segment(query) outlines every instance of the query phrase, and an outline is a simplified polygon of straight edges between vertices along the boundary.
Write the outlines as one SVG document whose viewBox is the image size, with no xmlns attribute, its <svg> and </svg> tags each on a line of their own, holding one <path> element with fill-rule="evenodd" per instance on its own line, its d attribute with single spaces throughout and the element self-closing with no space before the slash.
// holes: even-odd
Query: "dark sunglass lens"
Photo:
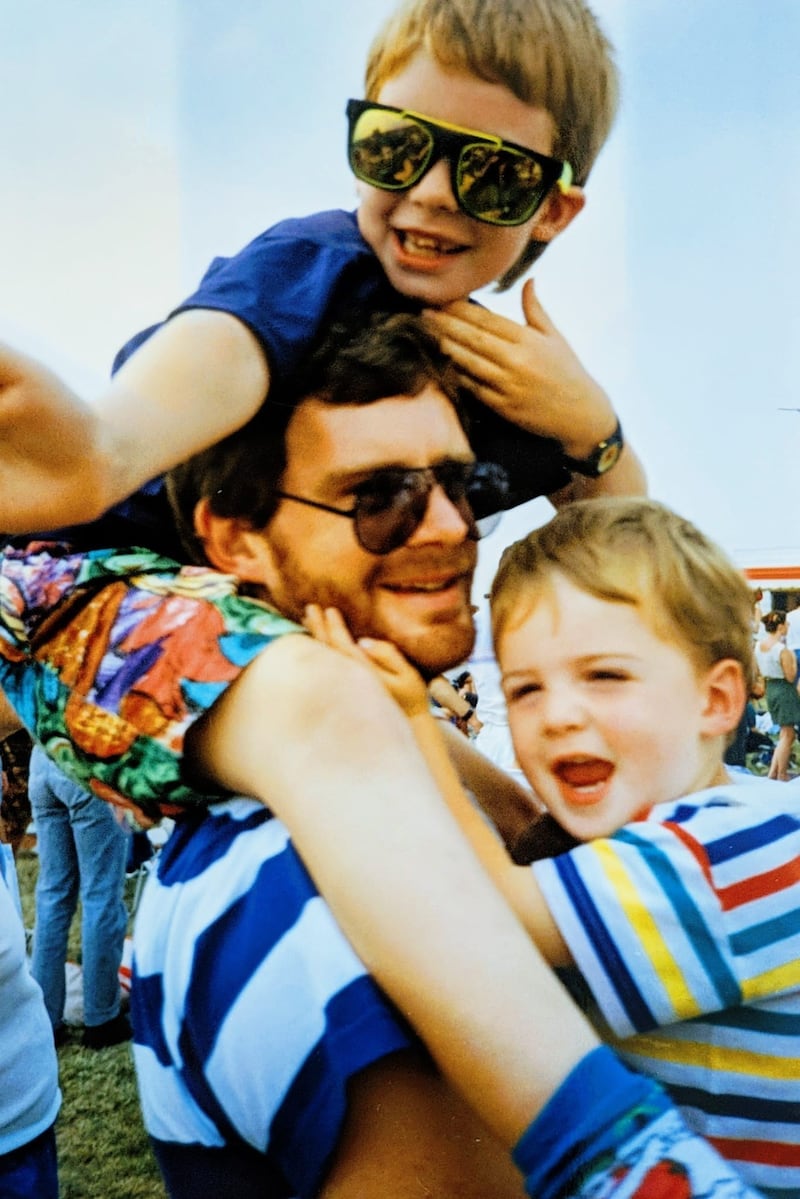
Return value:
<svg viewBox="0 0 800 1199">
<path fill-rule="evenodd" d="M 503 467 L 493 463 L 476 463 L 468 483 L 466 492 L 468 501 L 481 530 L 481 536 L 485 536 L 495 528 L 501 515 L 508 492 L 508 477 Z"/>
<path fill-rule="evenodd" d="M 359 489 L 356 505 L 356 533 L 361 546 L 374 554 L 386 554 L 404 544 L 412 535 L 424 518 L 430 489 L 423 473 L 395 471 L 386 471 L 371 479 Z"/>
<path fill-rule="evenodd" d="M 368 109 L 356 119 L 351 132 L 350 149 L 351 167 L 358 178 L 382 189 L 399 190 L 412 186 L 423 172 L 431 154 L 433 143 L 431 134 L 423 126 L 398 114 L 377 109 Z"/>
<path fill-rule="evenodd" d="M 469 537 L 477 540 L 491 532 L 499 521 L 508 488 L 507 477 L 502 467 L 489 463 L 444 462 L 431 470 L 386 471 L 372 478 L 358 490 L 355 511 L 355 531 L 361 546 L 369 552 L 379 555 L 387 554 L 405 544 L 424 520 L 434 479 L 441 487 L 466 524 Z"/>
<path fill-rule="evenodd" d="M 361 545 L 370 552 L 381 555 L 389 553 L 406 543 L 424 519 L 427 506 L 428 493 L 419 493 L 412 495 L 404 495 L 393 508 L 368 514 L 356 513 L 356 532 Z"/>
<path fill-rule="evenodd" d="M 468 213 L 484 221 L 500 224 L 521 224 L 532 216 L 544 195 L 542 166 L 532 158 L 507 148 L 498 148 L 485 144 L 475 143 L 464 147 L 459 160 L 457 179 L 459 197 Z"/>
</svg>

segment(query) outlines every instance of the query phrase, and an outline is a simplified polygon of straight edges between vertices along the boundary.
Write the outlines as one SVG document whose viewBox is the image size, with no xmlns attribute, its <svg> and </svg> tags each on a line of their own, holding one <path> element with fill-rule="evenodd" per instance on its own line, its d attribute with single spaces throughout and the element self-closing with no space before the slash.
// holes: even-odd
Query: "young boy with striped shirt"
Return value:
<svg viewBox="0 0 800 1199">
<path fill-rule="evenodd" d="M 800 1191 L 800 792 L 769 779 L 735 784 L 723 765 L 723 753 L 742 713 L 752 670 L 751 595 L 742 575 L 694 525 L 651 500 L 612 498 L 567 505 L 550 522 L 506 550 L 491 592 L 493 633 L 516 755 L 535 793 L 575 843 L 573 849 L 523 867 L 513 866 L 474 810 L 461 812 L 485 861 L 548 961 L 579 989 L 595 1023 L 628 1064 L 662 1082 L 690 1127 L 704 1136 L 753 1188 L 786 1199 Z M 365 646 L 388 668 L 388 646 Z M 416 723 L 426 718 L 407 696 L 403 705 Z M 533 828 L 527 861 L 537 857 Z"/>
</svg>

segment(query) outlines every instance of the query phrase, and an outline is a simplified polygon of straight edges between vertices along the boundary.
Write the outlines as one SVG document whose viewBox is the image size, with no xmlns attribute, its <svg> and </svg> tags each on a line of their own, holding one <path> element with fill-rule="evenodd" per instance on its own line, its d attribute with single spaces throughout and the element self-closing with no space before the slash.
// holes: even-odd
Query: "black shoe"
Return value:
<svg viewBox="0 0 800 1199">
<path fill-rule="evenodd" d="M 60 1048 L 68 1042 L 69 1038 L 69 1029 L 67 1025 L 62 1023 L 53 1030 L 54 1041 L 56 1048 Z"/>
<path fill-rule="evenodd" d="M 120 1014 L 110 1020 L 99 1025 L 85 1027 L 82 1038 L 82 1045 L 87 1048 L 98 1050 L 113 1046 L 131 1040 L 133 1033 L 128 1015 Z"/>
</svg>

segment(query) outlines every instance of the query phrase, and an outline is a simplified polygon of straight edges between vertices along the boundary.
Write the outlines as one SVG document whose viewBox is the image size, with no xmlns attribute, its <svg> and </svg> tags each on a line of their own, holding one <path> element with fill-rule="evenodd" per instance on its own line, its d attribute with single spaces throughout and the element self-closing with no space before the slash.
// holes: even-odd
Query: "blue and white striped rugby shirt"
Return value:
<svg viewBox="0 0 800 1199">
<path fill-rule="evenodd" d="M 269 1178 L 271 1195 L 315 1195 L 339 1138 L 345 1113 L 347 1080 L 367 1065 L 416 1041 L 404 1021 L 377 987 L 343 935 L 296 853 L 286 828 L 254 800 L 236 799 L 213 806 L 204 817 L 189 817 L 177 825 L 145 887 L 136 920 L 132 997 L 135 1060 L 145 1124 L 161 1161 L 169 1147 L 181 1146 L 182 1161 L 191 1161 L 194 1146 L 199 1171 L 210 1150 L 226 1148 L 258 1189 Z"/>
</svg>

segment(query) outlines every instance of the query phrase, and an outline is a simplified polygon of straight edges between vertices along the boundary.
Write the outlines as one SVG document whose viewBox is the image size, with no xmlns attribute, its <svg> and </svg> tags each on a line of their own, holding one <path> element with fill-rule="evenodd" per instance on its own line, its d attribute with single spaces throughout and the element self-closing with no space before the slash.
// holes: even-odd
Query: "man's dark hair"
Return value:
<svg viewBox="0 0 800 1199">
<path fill-rule="evenodd" d="M 263 528 L 272 517 L 278 501 L 276 496 L 286 464 L 285 434 L 292 414 L 299 401 L 312 396 L 329 404 L 367 404 L 398 395 L 416 395 L 430 382 L 439 387 L 452 401 L 462 421 L 461 390 L 454 367 L 420 317 L 412 314 L 374 314 L 366 324 L 349 322 L 334 325 L 289 386 L 274 389 L 257 414 L 241 429 L 167 473 L 167 491 L 182 541 L 194 562 L 206 563 L 203 545 L 194 530 L 194 510 L 199 500 L 207 498 L 211 511 L 218 516 L 244 518 L 254 528 Z"/>
</svg>

